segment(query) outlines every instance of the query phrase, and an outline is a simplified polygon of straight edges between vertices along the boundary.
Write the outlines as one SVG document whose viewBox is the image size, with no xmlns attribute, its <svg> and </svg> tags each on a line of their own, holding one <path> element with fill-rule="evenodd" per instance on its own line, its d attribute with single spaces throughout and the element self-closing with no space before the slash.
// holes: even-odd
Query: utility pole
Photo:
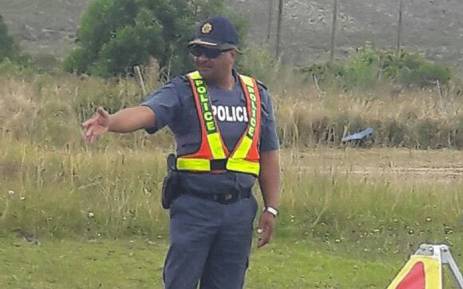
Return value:
<svg viewBox="0 0 463 289">
<path fill-rule="evenodd" d="M 332 64 L 334 60 L 334 54 L 335 46 L 337 22 L 338 0 L 334 0 L 333 10 L 332 23 L 331 39 L 330 46 L 330 64 Z"/>
<path fill-rule="evenodd" d="M 271 31 L 272 27 L 273 9 L 274 0 L 268 0 L 268 13 L 267 38 L 266 37 L 267 43 L 270 43 Z"/>
<path fill-rule="evenodd" d="M 403 4 L 403 0 L 399 0 L 399 11 L 398 24 L 397 31 L 396 50 L 396 56 L 399 56 L 400 52 L 401 42 L 402 26 L 402 22 Z"/>
<path fill-rule="evenodd" d="M 280 58 L 281 50 L 280 45 L 282 20 L 283 8 L 283 0 L 279 0 L 278 11 L 277 26 L 276 45 L 276 58 L 278 59 Z"/>
</svg>

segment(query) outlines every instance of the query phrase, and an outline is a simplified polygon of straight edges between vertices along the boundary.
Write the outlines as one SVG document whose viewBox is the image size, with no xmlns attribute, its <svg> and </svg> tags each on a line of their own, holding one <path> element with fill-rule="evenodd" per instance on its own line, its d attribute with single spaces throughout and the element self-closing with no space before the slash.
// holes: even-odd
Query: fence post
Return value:
<svg viewBox="0 0 463 289">
<path fill-rule="evenodd" d="M 271 32 L 272 24 L 273 12 L 273 8 L 274 0 L 268 0 L 268 15 L 267 32 L 267 39 L 266 37 L 267 43 L 270 43 Z"/>
<path fill-rule="evenodd" d="M 276 58 L 279 59 L 280 57 L 281 50 L 280 46 L 281 30 L 282 23 L 283 5 L 283 0 L 279 0 L 278 12 L 277 25 L 276 45 Z"/>
<path fill-rule="evenodd" d="M 332 64 L 334 60 L 334 54 L 335 46 L 336 34 L 337 20 L 338 0 L 334 0 L 333 10 L 332 23 L 331 39 L 330 46 L 330 64 Z"/>
<path fill-rule="evenodd" d="M 398 24 L 397 31 L 396 50 L 396 55 L 399 56 L 400 52 L 401 42 L 402 26 L 402 22 L 403 4 L 403 0 L 399 0 L 399 11 Z"/>
</svg>

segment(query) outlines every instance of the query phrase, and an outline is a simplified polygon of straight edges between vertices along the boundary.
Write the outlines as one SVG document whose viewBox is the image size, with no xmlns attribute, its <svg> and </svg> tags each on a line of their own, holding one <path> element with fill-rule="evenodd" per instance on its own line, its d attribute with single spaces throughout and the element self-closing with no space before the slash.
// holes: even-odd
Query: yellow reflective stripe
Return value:
<svg viewBox="0 0 463 289">
<path fill-rule="evenodd" d="M 253 140 L 250 138 L 246 136 L 242 139 L 242 140 L 238 147 L 230 158 L 239 159 L 246 159 L 248 153 L 252 145 Z"/>
<path fill-rule="evenodd" d="M 228 171 L 229 170 L 236 171 L 240 172 L 253 174 L 257 176 L 259 175 L 260 167 L 259 162 L 255 162 L 249 161 L 242 159 L 228 159 L 226 167 Z"/>
<path fill-rule="evenodd" d="M 253 134 L 249 134 L 251 129 L 256 129 L 252 126 L 252 122 L 256 123 L 256 115 L 250 114 L 249 119 L 248 128 L 238 145 L 228 160 L 226 165 L 227 170 L 235 171 L 252 174 L 258 176 L 260 171 L 260 163 L 257 161 L 252 161 L 246 160 L 248 154 L 252 146 L 253 142 Z M 247 101 L 251 101 L 250 108 L 256 108 L 256 99 L 254 90 L 257 89 L 254 82 L 253 78 L 247 76 L 239 75 L 244 84 L 251 99 L 247 99 Z"/>
<path fill-rule="evenodd" d="M 196 71 L 187 75 L 193 80 L 194 88 L 198 94 L 200 105 L 200 115 L 202 116 L 204 123 L 207 137 L 207 141 L 209 145 L 212 155 L 212 159 L 225 159 L 226 155 L 224 151 L 221 136 L 219 130 L 218 130 L 215 118 L 212 113 L 212 108 L 210 104 L 208 95 L 206 85 L 198 71 Z M 210 118 L 206 119 L 209 114 Z M 202 85 L 198 85 L 199 82 Z"/>
<path fill-rule="evenodd" d="M 253 79 L 250 77 L 244 75 L 240 75 L 241 78 L 246 85 L 250 86 L 254 86 Z"/>
<path fill-rule="evenodd" d="M 251 148 L 253 141 L 253 137 L 252 139 L 253 134 L 249 134 L 251 128 L 256 129 L 251 126 L 253 121 L 255 126 L 256 122 L 256 116 L 249 112 L 249 119 L 248 128 L 244 136 L 243 135 L 242 141 L 238 143 L 238 147 L 234 151 L 230 158 L 239 159 L 246 159 L 248 153 Z M 250 94 L 251 99 L 247 99 L 247 101 L 251 101 L 251 107 L 256 106 L 256 99 L 251 96 L 250 88 L 254 91 L 254 82 L 252 78 L 244 75 L 240 75 L 241 79 L 246 85 L 246 89 L 248 90 L 248 94 Z M 253 91 L 252 95 L 255 95 Z"/>
<path fill-rule="evenodd" d="M 412 270 L 416 264 L 421 262 L 424 267 L 424 279 L 426 279 L 421 282 L 425 284 L 425 289 L 442 289 L 442 271 L 441 260 L 433 256 L 428 256 L 412 255 L 409 260 L 394 279 L 387 289 L 397 289 L 403 280 L 408 277 Z M 416 277 L 421 277 L 420 275 Z"/>
<path fill-rule="evenodd" d="M 188 77 L 189 77 L 194 80 L 200 79 L 202 78 L 199 72 L 200 71 L 195 71 L 190 73 L 189 72 Z"/>
<path fill-rule="evenodd" d="M 188 158 L 177 158 L 176 165 L 178 170 L 187 170 L 198 171 L 202 171 L 206 172 L 211 170 L 210 162 L 208 159 Z"/>
<path fill-rule="evenodd" d="M 225 153 L 223 149 L 220 135 L 217 131 L 216 133 L 208 134 L 207 137 L 210 148 L 212 153 L 213 159 L 225 159 L 226 157 Z"/>
</svg>

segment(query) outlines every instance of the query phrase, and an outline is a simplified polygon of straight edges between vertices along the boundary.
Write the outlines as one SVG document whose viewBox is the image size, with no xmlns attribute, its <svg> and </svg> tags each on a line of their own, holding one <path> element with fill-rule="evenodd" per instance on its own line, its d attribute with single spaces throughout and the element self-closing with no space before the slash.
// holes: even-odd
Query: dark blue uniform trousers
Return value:
<svg viewBox="0 0 463 289">
<path fill-rule="evenodd" d="M 245 272 L 247 268 L 251 245 L 254 219 L 256 214 L 257 204 L 254 197 L 242 199 L 230 204 L 221 204 L 212 200 L 208 200 L 185 194 L 175 200 L 170 209 L 170 246 L 166 259 L 164 269 L 164 276 L 165 289 L 196 289 L 198 285 L 202 289 L 239 289 L 243 288 Z"/>
</svg>

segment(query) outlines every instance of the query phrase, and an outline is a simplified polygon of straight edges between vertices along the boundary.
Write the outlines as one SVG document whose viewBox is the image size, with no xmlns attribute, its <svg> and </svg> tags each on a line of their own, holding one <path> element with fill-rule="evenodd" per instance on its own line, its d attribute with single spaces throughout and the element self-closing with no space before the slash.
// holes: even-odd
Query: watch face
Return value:
<svg viewBox="0 0 463 289">
<path fill-rule="evenodd" d="M 266 206 L 265 211 L 270 213 L 271 214 L 276 217 L 278 214 L 278 210 L 272 207 L 267 207 Z"/>
</svg>

